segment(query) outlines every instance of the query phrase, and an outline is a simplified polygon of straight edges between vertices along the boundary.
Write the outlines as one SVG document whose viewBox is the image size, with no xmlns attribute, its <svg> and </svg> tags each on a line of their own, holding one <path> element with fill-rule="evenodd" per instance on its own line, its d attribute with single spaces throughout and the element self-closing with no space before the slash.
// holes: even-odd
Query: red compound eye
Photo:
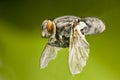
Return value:
<svg viewBox="0 0 120 80">
<path fill-rule="evenodd" d="M 47 23 L 47 26 L 46 27 L 48 32 L 51 33 L 52 33 L 53 29 L 53 22 L 49 20 Z"/>
</svg>

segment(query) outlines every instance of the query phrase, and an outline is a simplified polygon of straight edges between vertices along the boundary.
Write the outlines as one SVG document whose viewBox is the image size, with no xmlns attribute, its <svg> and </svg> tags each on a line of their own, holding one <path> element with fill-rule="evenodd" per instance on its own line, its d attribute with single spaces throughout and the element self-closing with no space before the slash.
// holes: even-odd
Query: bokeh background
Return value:
<svg viewBox="0 0 120 80">
<path fill-rule="evenodd" d="M 0 3 L 0 80 L 120 80 L 120 27 L 120 1 L 118 0 L 47 0 L 1 0 Z M 91 16 L 96 17 L 102 19 L 106 26 L 106 29 L 104 33 L 96 35 L 88 36 L 87 35 L 87 39 L 90 44 L 90 54 L 86 66 L 80 74 L 73 76 L 70 74 L 68 64 L 68 49 L 62 49 L 58 54 L 56 59 L 51 61 L 47 67 L 45 69 L 41 70 L 39 66 L 39 60 L 43 50 L 47 41 L 47 39 L 45 39 L 41 38 L 40 26 L 43 20 L 48 19 L 53 19 L 60 16 L 64 16 L 62 15 L 73 15 L 81 17 Z"/>
</svg>

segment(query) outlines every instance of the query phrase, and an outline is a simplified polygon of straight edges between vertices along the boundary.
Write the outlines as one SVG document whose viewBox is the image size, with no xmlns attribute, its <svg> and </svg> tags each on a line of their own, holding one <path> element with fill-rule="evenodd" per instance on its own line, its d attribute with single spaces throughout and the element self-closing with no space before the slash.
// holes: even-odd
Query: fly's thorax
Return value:
<svg viewBox="0 0 120 80">
<path fill-rule="evenodd" d="M 69 41 L 71 28 L 70 26 L 65 26 L 61 28 L 59 27 L 57 27 L 56 32 L 56 37 L 57 41 L 56 42 L 57 46 L 62 47 L 68 47 L 69 45 Z"/>
<path fill-rule="evenodd" d="M 72 27 L 77 25 L 79 23 L 80 19 L 79 17 L 69 16 L 65 16 L 58 18 L 54 20 L 54 22 L 56 26 L 56 36 L 57 42 L 58 42 L 60 47 L 68 47 L 69 45 L 69 41 L 71 33 L 71 31 Z"/>
</svg>

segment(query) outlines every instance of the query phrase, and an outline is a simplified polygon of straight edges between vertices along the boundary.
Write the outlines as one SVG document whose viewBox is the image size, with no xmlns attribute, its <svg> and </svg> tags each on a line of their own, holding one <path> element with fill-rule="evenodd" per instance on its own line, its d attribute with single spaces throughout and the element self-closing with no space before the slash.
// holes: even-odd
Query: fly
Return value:
<svg viewBox="0 0 120 80">
<path fill-rule="evenodd" d="M 85 36 L 95 34 L 101 33 L 105 30 L 105 26 L 103 22 L 99 19 L 94 17 L 88 17 L 82 18 L 74 16 L 64 16 L 56 18 L 53 21 L 49 20 L 44 20 L 41 27 L 42 31 L 42 37 L 44 38 L 48 38 L 48 41 L 42 53 L 42 55 L 40 59 L 40 66 L 42 69 L 46 67 L 50 61 L 56 58 L 58 50 L 60 50 L 62 48 L 69 48 L 69 58 L 68 62 L 71 74 L 74 75 L 80 73 L 85 65 L 86 65 L 86 61 L 88 57 L 89 53 L 89 44 L 86 39 Z"/>
</svg>

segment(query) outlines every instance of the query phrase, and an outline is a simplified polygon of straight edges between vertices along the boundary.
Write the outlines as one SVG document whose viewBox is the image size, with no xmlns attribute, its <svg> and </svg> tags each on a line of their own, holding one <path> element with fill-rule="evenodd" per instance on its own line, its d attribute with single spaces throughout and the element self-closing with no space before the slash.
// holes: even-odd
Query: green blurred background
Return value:
<svg viewBox="0 0 120 80">
<path fill-rule="evenodd" d="M 0 3 L 0 80 L 120 80 L 120 46 L 119 48 L 120 42 L 120 25 L 120 1 L 118 0 L 50 0 L 52 1 L 40 0 L 1 0 Z M 62 15 L 73 15 L 81 17 L 90 16 L 98 17 L 99 18 L 103 20 L 106 26 L 106 29 L 104 33 L 96 35 L 91 36 L 87 36 L 87 39 L 90 44 L 90 54 L 86 66 L 80 74 L 73 76 L 70 74 L 68 64 L 68 49 L 62 49 L 59 53 L 56 59 L 50 62 L 48 66 L 45 69 L 41 70 L 39 66 L 39 60 L 43 49 L 47 41 L 47 39 L 45 39 L 41 38 L 40 26 L 43 20 L 48 19 L 53 19 L 60 16 L 64 16 Z"/>
</svg>

